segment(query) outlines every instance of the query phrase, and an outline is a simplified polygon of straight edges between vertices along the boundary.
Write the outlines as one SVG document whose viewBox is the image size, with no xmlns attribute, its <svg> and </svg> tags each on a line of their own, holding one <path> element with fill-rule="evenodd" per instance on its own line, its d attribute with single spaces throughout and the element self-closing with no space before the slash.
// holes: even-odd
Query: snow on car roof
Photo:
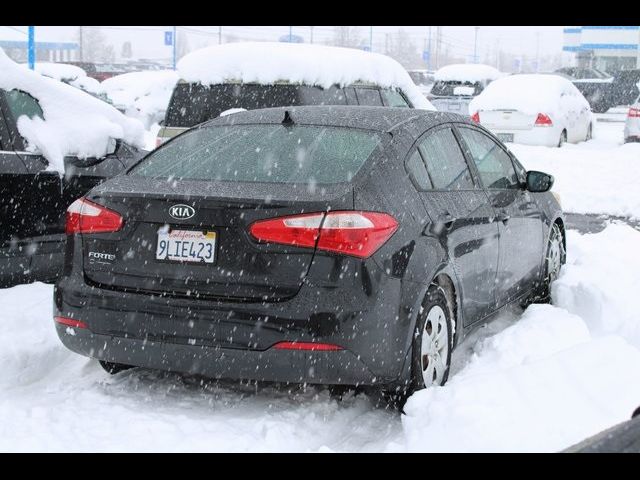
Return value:
<svg viewBox="0 0 640 480">
<path fill-rule="evenodd" d="M 485 80 L 489 80 L 493 81 L 505 75 L 503 73 L 491 66 L 482 64 L 453 64 L 441 68 L 435 72 L 434 77 L 436 81 L 450 81 L 473 82 L 479 82 Z"/>
<path fill-rule="evenodd" d="M 356 49 L 317 45 L 267 42 L 244 42 L 212 46 L 195 51 L 182 58 L 178 63 L 177 67 L 181 78 L 188 82 L 210 85 L 234 81 L 249 83 L 269 84 L 281 81 L 320 86 L 326 89 L 336 84 L 343 86 L 355 83 L 369 83 L 384 87 L 398 87 L 405 93 L 415 108 L 436 110 L 415 85 L 407 72 L 398 62 L 387 56 Z"/>
<path fill-rule="evenodd" d="M 537 74 L 516 74 L 496 80 L 487 86 L 482 93 L 473 99 L 469 106 L 469 112 L 474 113 L 478 111 L 489 110 L 514 109 L 529 114 L 543 113 L 548 114 L 556 114 L 561 108 L 560 102 L 562 92 L 571 92 L 577 94 L 566 101 L 574 102 L 581 107 L 588 106 L 588 103 L 573 84 L 572 82 L 563 77 L 557 75 Z"/>
<path fill-rule="evenodd" d="M 11 60 L 0 47 L 0 88 L 8 91 L 16 89 L 29 94 L 38 101 L 43 112 L 44 120 L 38 117 L 30 118 L 24 115 L 17 119 L 19 133 L 27 140 L 29 150 L 39 150 L 50 162 L 50 169 L 64 172 L 64 156 L 77 156 L 78 158 L 103 157 L 108 154 L 113 139 L 120 139 L 136 147 L 144 147 L 144 130 L 141 122 L 126 117 L 110 105 L 76 88 L 27 69 Z"/>
<path fill-rule="evenodd" d="M 77 66 L 68 64 L 45 62 L 36 62 L 34 67 L 35 71 L 45 76 L 61 81 L 68 81 L 75 80 L 81 77 L 85 77 L 86 73 L 83 69 Z M 28 67 L 25 63 L 24 67 Z"/>
</svg>

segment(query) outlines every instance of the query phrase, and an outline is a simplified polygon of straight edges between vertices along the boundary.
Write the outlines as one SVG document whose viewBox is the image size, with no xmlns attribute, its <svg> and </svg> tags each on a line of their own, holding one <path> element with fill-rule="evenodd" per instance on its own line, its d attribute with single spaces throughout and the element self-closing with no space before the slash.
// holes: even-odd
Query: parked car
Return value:
<svg viewBox="0 0 640 480">
<path fill-rule="evenodd" d="M 571 81 L 587 100 L 593 112 L 600 113 L 604 113 L 613 106 L 618 105 L 612 97 L 613 91 L 612 87 L 613 85 L 614 77 L 608 73 L 594 68 L 565 67 L 557 70 L 554 73 L 560 74 Z"/>
<path fill-rule="evenodd" d="M 143 132 L 142 125 L 123 116 L 110 106 L 77 89 L 24 68 L 14 63 L 0 50 L 0 175 L 0 288 L 38 280 L 51 282 L 62 270 L 66 238 L 64 233 L 66 208 L 76 199 L 104 180 L 117 174 L 143 154 L 137 147 L 142 146 Z M 121 135 L 111 136 L 106 132 L 119 131 Z"/>
<path fill-rule="evenodd" d="M 416 69 L 407 71 L 414 82 L 420 89 L 425 95 L 429 94 L 434 83 L 434 72 L 429 70 L 423 69 Z"/>
<path fill-rule="evenodd" d="M 108 63 L 99 63 L 76 61 L 65 62 L 64 63 L 77 66 L 83 69 L 89 77 L 101 82 L 116 75 L 122 74 L 128 71 L 125 65 L 120 65 Z"/>
<path fill-rule="evenodd" d="M 99 81 L 94 78 L 87 76 L 86 72 L 78 66 L 64 63 L 35 62 L 35 71 L 43 75 L 73 86 L 107 103 L 113 104 L 103 90 Z M 28 66 L 24 64 L 25 68 Z"/>
<path fill-rule="evenodd" d="M 612 106 L 631 105 L 640 94 L 640 69 L 635 69 L 631 70 L 625 70 L 617 72 L 614 76 L 611 88 L 611 92 L 612 98 L 610 102 Z"/>
<path fill-rule="evenodd" d="M 574 143 L 591 139 L 593 130 L 593 119 L 589 104 L 572 82 L 558 75 L 532 74 L 520 74 L 503 78 L 495 81 L 470 103 L 469 108 L 473 120 L 489 129 L 504 142 L 511 142 L 531 145 L 560 146 L 567 142 Z"/>
<path fill-rule="evenodd" d="M 633 413 L 630 419 L 613 426 L 594 435 L 564 450 L 563 453 L 640 453 L 640 406 Z"/>
<path fill-rule="evenodd" d="M 182 58 L 178 64 L 178 73 L 181 77 L 172 94 L 163 125 L 158 133 L 157 145 L 191 127 L 229 112 L 283 106 L 318 105 L 366 105 L 434 109 L 398 62 L 386 56 L 355 49 L 290 43 L 244 42 L 210 47 L 196 51 Z"/>
<path fill-rule="evenodd" d="M 468 105 L 471 100 L 482 92 L 486 86 L 503 75 L 500 71 L 490 66 L 479 64 L 455 64 L 443 67 L 436 71 L 434 76 L 435 82 L 428 97 L 437 110 L 468 115 Z"/>
<path fill-rule="evenodd" d="M 460 115 L 386 107 L 313 106 L 248 111 L 211 120 L 163 144 L 122 175 L 101 184 L 69 207 L 67 214 L 68 244 L 65 273 L 55 286 L 55 325 L 60 339 L 71 351 L 100 360 L 107 372 L 137 366 L 218 377 L 301 383 L 380 386 L 390 392 L 407 392 L 447 381 L 452 350 L 468 332 L 510 304 L 547 298 L 565 260 L 564 217 L 551 189 L 553 176 L 526 170 L 493 134 Z"/>
<path fill-rule="evenodd" d="M 625 125 L 624 131 L 624 135 L 625 143 L 634 142 L 640 142 L 640 97 L 638 97 L 633 105 L 629 109 Z"/>
</svg>

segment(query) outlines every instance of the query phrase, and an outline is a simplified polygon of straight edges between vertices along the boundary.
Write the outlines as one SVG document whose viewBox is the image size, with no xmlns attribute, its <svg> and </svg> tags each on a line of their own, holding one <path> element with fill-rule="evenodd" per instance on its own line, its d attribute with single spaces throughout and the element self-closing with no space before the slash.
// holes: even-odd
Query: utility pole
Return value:
<svg viewBox="0 0 640 480">
<path fill-rule="evenodd" d="M 436 29 L 436 49 L 435 64 L 435 68 L 438 69 L 439 67 L 439 58 L 441 43 L 441 26 L 437 26 Z"/>
<path fill-rule="evenodd" d="M 83 26 L 79 26 L 79 60 L 82 62 L 84 60 L 83 53 Z"/>
<path fill-rule="evenodd" d="M 428 53 L 429 51 L 428 63 L 427 68 L 428 66 L 428 70 L 431 70 L 432 53 L 431 42 L 432 32 L 432 28 L 433 27 L 429 26 L 428 33 Z"/>
<path fill-rule="evenodd" d="M 218 43 L 221 44 L 222 42 L 222 26 L 219 26 L 218 29 Z"/>
<path fill-rule="evenodd" d="M 385 54 L 387 54 L 388 56 L 389 50 L 389 39 L 390 35 L 389 33 L 385 33 Z"/>
<path fill-rule="evenodd" d="M 539 47 L 540 33 L 538 30 L 536 33 L 536 73 L 540 72 L 539 71 L 539 58 L 540 60 L 539 53 Z"/>
<path fill-rule="evenodd" d="M 475 29 L 474 49 L 474 63 L 478 63 L 477 48 L 478 32 L 480 27 L 476 26 Z"/>
<path fill-rule="evenodd" d="M 35 26 L 28 26 L 28 63 L 29 69 L 34 70 L 35 66 Z"/>
<path fill-rule="evenodd" d="M 371 52 L 373 51 L 372 47 L 373 39 L 373 26 L 370 26 L 369 37 L 369 51 Z"/>
<path fill-rule="evenodd" d="M 310 43 L 313 44 L 313 32 L 314 26 L 310 26 L 309 29 L 310 27 Z"/>
<path fill-rule="evenodd" d="M 289 26 L 289 43 L 292 43 L 292 26 Z"/>
</svg>

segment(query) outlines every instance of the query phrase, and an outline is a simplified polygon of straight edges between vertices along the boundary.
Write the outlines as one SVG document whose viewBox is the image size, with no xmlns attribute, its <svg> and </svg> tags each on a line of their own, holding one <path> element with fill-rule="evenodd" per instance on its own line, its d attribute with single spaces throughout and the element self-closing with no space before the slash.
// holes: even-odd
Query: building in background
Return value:
<svg viewBox="0 0 640 480">
<path fill-rule="evenodd" d="M 574 52 L 577 66 L 582 67 L 591 67 L 610 72 L 640 68 L 640 26 L 576 26 L 564 28 L 564 52 Z"/>
<path fill-rule="evenodd" d="M 79 46 L 77 42 L 63 41 L 51 37 L 50 35 L 44 36 L 37 30 L 35 39 L 36 57 L 36 61 L 60 62 L 77 60 Z M 15 61 L 22 63 L 27 61 L 28 37 L 26 29 L 23 31 L 19 28 L 2 26 L 0 29 L 0 47 L 4 50 L 7 55 Z"/>
</svg>

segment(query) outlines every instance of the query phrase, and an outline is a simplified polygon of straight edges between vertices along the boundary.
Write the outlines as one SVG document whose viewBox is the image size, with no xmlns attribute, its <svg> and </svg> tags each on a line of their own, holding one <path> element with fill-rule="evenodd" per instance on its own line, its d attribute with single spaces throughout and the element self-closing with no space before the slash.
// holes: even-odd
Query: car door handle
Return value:
<svg viewBox="0 0 640 480">
<path fill-rule="evenodd" d="M 509 215 L 505 212 L 500 212 L 496 214 L 494 221 L 499 222 L 497 221 L 504 223 L 502 224 L 506 224 L 511 217 L 510 215 Z"/>
</svg>

